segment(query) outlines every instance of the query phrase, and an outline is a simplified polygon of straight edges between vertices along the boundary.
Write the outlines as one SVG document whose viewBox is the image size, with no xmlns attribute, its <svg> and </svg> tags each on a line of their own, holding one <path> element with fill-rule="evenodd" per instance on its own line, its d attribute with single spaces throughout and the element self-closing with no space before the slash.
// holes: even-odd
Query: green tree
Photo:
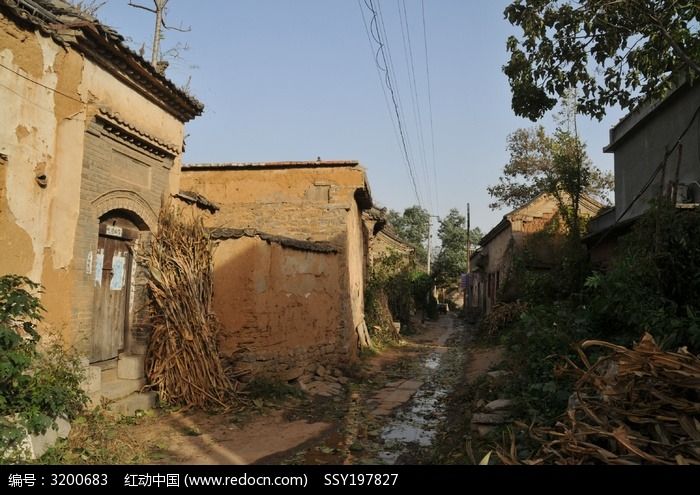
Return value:
<svg viewBox="0 0 700 495">
<path fill-rule="evenodd" d="M 526 204 L 542 193 L 551 194 L 557 201 L 561 217 L 568 231 L 576 236 L 581 232 L 580 217 L 580 200 L 584 194 L 600 199 L 604 199 L 604 194 L 612 188 L 614 182 L 611 174 L 603 172 L 592 164 L 585 151 L 585 146 L 574 133 L 560 128 L 551 136 L 547 136 L 543 126 L 526 129 L 518 129 L 508 137 L 507 148 L 510 154 L 510 160 L 505 166 L 497 184 L 488 188 L 489 193 L 495 201 L 489 205 L 494 209 L 503 207 L 518 208 Z"/>
<path fill-rule="evenodd" d="M 512 88 L 512 108 L 516 114 L 535 121 L 551 110 L 570 88 L 578 88 L 577 108 L 580 113 L 601 119 L 606 107 L 618 104 L 624 108 L 631 108 L 643 98 L 660 98 L 678 76 L 692 80 L 700 76 L 700 5 L 697 1 L 661 0 L 514 0 L 504 11 L 505 19 L 522 29 L 522 37 L 509 36 L 507 43 L 510 59 L 503 68 Z"/>
<path fill-rule="evenodd" d="M 72 419 L 81 410 L 87 399 L 80 385 L 83 378 L 82 366 L 76 354 L 66 350 L 57 342 L 46 344 L 40 350 L 38 346 L 40 338 L 37 328 L 43 309 L 36 293 L 41 287 L 27 278 L 16 275 L 2 275 L 0 279 L 0 463 L 23 460 L 24 453 L 21 448 L 25 428 L 32 434 L 46 433 L 47 429 L 56 425 L 56 418 L 61 417 Z"/>
<path fill-rule="evenodd" d="M 390 209 L 386 215 L 387 221 L 393 226 L 399 236 L 415 248 L 416 261 L 424 266 L 427 261 L 427 251 L 425 245 L 427 241 L 428 237 L 430 217 L 428 211 L 416 205 L 406 208 L 402 214 Z"/>
<path fill-rule="evenodd" d="M 451 209 L 448 214 L 440 223 L 438 235 L 441 241 L 441 247 L 432 267 L 433 276 L 437 285 L 444 286 L 457 282 L 461 274 L 466 272 L 467 262 L 467 241 L 468 235 L 466 227 L 465 217 L 456 209 Z M 472 245 L 478 244 L 482 236 L 480 229 L 472 229 L 470 238 Z"/>
</svg>

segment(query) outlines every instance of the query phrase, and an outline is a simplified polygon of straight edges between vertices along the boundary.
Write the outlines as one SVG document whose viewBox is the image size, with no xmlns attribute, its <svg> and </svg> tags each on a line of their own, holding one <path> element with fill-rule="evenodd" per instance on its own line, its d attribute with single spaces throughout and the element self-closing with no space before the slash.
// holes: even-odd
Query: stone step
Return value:
<svg viewBox="0 0 700 495">
<path fill-rule="evenodd" d="M 144 356 L 136 355 L 132 356 L 124 354 L 120 354 L 117 367 L 117 376 L 121 379 L 140 379 L 144 377 Z"/>
<path fill-rule="evenodd" d="M 118 379 L 118 376 L 117 367 L 113 367 L 113 368 L 106 369 L 101 372 L 101 381 L 102 383 L 107 382 L 114 381 Z"/>
<path fill-rule="evenodd" d="M 157 396 L 156 392 L 146 392 L 144 393 L 134 393 L 109 404 L 109 409 L 117 413 L 127 416 L 133 416 L 139 410 L 145 411 L 155 409 Z"/>
<path fill-rule="evenodd" d="M 106 381 L 104 379 L 104 373 L 103 375 L 102 388 L 101 393 L 104 398 L 115 401 L 126 397 L 135 392 L 140 392 L 147 381 L 144 379 L 129 380 L 123 379 L 114 379 Z"/>
</svg>

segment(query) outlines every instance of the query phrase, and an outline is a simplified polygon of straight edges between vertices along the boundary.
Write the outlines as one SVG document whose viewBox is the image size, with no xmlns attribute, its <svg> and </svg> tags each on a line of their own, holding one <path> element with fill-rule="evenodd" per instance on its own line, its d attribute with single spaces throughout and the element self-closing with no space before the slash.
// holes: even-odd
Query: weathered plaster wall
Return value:
<svg viewBox="0 0 700 495">
<path fill-rule="evenodd" d="M 92 307 L 92 287 L 85 282 L 89 250 L 96 248 L 99 211 L 92 205 L 86 205 L 87 196 L 94 198 L 116 190 L 138 195 L 145 189 L 153 194 L 145 202 L 157 212 L 162 194 L 178 190 L 179 156 L 166 168 L 159 164 L 153 167 L 158 178 L 145 188 L 143 184 L 121 183 L 110 175 L 117 168 L 105 152 L 100 159 L 102 178 L 91 176 L 99 167 L 90 168 L 86 161 L 87 127 L 94 124 L 94 117 L 101 107 L 107 107 L 131 125 L 163 142 L 170 143 L 179 149 L 182 143 L 183 124 L 74 50 L 59 46 L 50 38 L 21 28 L 0 14 L 0 63 L 5 66 L 0 68 L 0 154 L 8 156 L 6 162 L 0 164 L 0 274 L 18 273 L 44 285 L 42 301 L 46 308 L 45 323 L 63 334 L 67 341 L 83 349 L 89 348 L 90 314 Z M 120 204 L 116 198 L 113 203 L 128 210 L 140 202 L 126 199 Z M 101 185 L 86 189 L 86 179 Z M 37 178 L 45 179 L 45 184 L 39 185 Z"/>
<path fill-rule="evenodd" d="M 238 228 L 253 228 L 276 235 L 283 235 L 295 238 L 319 241 L 334 241 L 345 234 L 346 216 L 353 203 L 355 190 L 364 186 L 364 172 L 359 168 L 305 168 L 238 170 L 183 171 L 181 179 L 181 190 L 194 190 L 222 207 L 212 220 L 216 225 Z"/>
<path fill-rule="evenodd" d="M 0 16 L 0 62 L 8 68 L 0 68 L 0 106 L 3 124 L 0 128 L 0 152 L 8 156 L 5 168 L 5 207 L 2 214 L 3 223 L 15 225 L 3 231 L 2 273 L 19 273 L 45 285 L 42 300 L 47 309 L 46 321 L 70 337 L 70 316 L 72 244 L 75 237 L 78 206 L 75 202 L 80 190 L 80 172 L 85 114 L 80 94 L 82 58 L 73 53 L 68 53 L 49 39 L 20 29 L 4 17 Z M 46 187 L 41 187 L 35 178 L 46 176 Z"/>
<path fill-rule="evenodd" d="M 343 276 L 338 258 L 342 255 L 307 252 L 284 248 L 277 244 L 265 242 L 259 238 L 243 237 L 239 239 L 222 241 L 216 248 L 214 262 L 214 309 L 223 326 L 220 341 L 222 354 L 234 358 L 241 366 L 253 369 L 256 374 L 263 374 L 289 380 L 300 376 L 305 368 L 314 369 L 319 363 L 338 364 L 347 361 L 344 339 L 339 329 L 343 328 L 343 302 L 338 296 Z M 240 355 L 233 354 L 242 350 Z"/>
<path fill-rule="evenodd" d="M 488 259 L 485 271 L 488 273 L 493 273 L 499 270 L 504 270 L 509 261 L 509 254 L 511 251 L 511 247 L 513 244 L 513 229 L 509 226 L 502 231 L 485 246 L 484 252 L 488 257 Z"/>
</svg>

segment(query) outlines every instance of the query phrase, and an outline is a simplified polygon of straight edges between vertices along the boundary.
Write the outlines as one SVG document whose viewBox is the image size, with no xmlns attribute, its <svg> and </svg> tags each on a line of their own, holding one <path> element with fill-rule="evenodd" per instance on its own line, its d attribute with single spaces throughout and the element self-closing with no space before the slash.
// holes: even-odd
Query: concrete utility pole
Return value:
<svg viewBox="0 0 700 495">
<path fill-rule="evenodd" d="M 472 303 L 471 298 L 471 266 L 470 262 L 471 254 L 471 244 L 470 213 L 470 203 L 467 203 L 467 213 L 466 217 L 467 223 L 467 277 L 465 289 L 467 296 L 467 308 L 471 308 Z"/>
<path fill-rule="evenodd" d="M 429 230 L 428 234 L 427 255 L 427 270 L 429 277 L 431 273 L 431 240 L 432 236 L 431 231 L 431 220 L 432 216 L 429 216 Z"/>
<path fill-rule="evenodd" d="M 432 274 L 431 273 L 431 252 L 432 246 L 431 242 L 432 236 L 432 218 L 436 218 L 439 222 L 441 218 L 437 215 L 428 215 L 429 219 L 428 245 L 427 260 L 427 267 L 428 275 Z"/>
<path fill-rule="evenodd" d="M 429 215 L 429 221 L 428 244 L 428 254 L 427 258 L 428 272 L 429 277 L 431 274 L 431 255 L 432 245 L 431 241 L 432 237 L 432 218 L 436 218 L 439 222 L 441 218 L 437 215 Z M 428 304 L 430 300 L 430 295 L 433 294 L 437 298 L 436 290 L 435 286 L 431 286 L 431 289 L 427 297 Z"/>
</svg>

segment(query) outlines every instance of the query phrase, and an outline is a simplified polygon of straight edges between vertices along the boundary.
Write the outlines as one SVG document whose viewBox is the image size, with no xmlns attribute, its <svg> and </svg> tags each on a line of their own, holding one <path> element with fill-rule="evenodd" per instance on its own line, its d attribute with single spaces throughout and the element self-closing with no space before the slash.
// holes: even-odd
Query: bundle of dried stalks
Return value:
<svg viewBox="0 0 700 495">
<path fill-rule="evenodd" d="M 601 341 L 585 341 L 578 352 L 584 365 L 581 369 L 569 360 L 567 368 L 579 377 L 565 417 L 552 428 L 530 428 L 530 434 L 542 445 L 533 457 L 524 461 L 518 458 L 513 436 L 509 449 L 500 449 L 499 456 L 505 464 L 541 464 L 545 463 L 566 464 L 604 463 L 609 464 L 700 464 L 700 359 L 683 349 L 676 352 L 665 352 L 659 349 L 651 335 L 645 334 L 640 343 L 632 350 Z M 593 347 L 611 349 L 611 354 L 591 364 L 584 350 Z"/>
<path fill-rule="evenodd" d="M 234 395 L 235 388 L 225 373 L 219 357 L 217 338 L 219 324 L 211 309 L 213 286 L 213 243 L 200 217 L 185 218 L 173 205 L 163 209 L 159 219 L 159 228 L 152 241 L 150 252 L 145 259 L 148 275 L 148 283 L 151 297 L 153 329 L 146 358 L 146 372 L 151 384 L 158 392 L 161 403 L 191 407 L 229 407 Z"/>
<path fill-rule="evenodd" d="M 374 299 L 372 303 L 373 306 L 369 312 L 368 322 L 370 325 L 370 336 L 374 344 L 390 343 L 395 343 L 401 340 L 401 336 L 398 330 L 394 327 L 392 314 L 389 307 L 388 296 L 384 290 L 379 290 L 375 292 Z"/>
<path fill-rule="evenodd" d="M 507 303 L 500 302 L 495 304 L 491 309 L 487 315 L 485 315 L 480 324 L 481 331 L 486 333 L 491 336 L 499 334 L 520 318 L 523 313 L 527 310 L 527 303 L 518 301 Z"/>
</svg>

